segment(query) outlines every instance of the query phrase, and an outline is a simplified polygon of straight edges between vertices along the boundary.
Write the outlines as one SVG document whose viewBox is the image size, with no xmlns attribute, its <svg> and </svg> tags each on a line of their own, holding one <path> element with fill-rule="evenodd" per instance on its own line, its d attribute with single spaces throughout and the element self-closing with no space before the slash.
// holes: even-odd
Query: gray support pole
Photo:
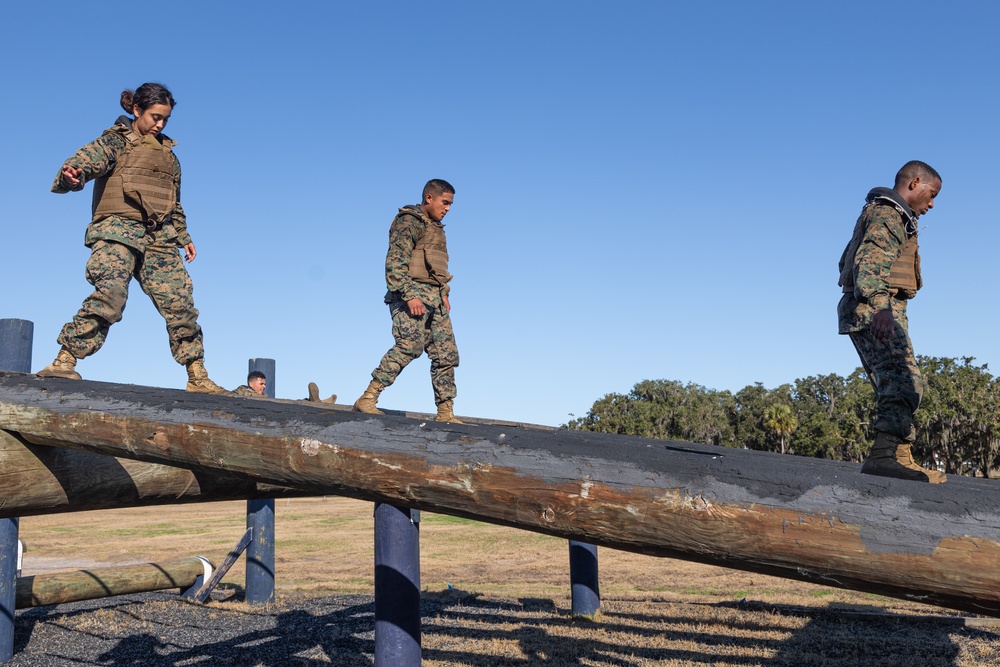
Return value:
<svg viewBox="0 0 1000 667">
<path fill-rule="evenodd" d="M 247 517 L 246 526 L 252 529 L 252 539 L 246 550 L 245 600 L 250 604 L 265 604 L 275 601 L 275 528 L 274 524 L 275 510 L 275 499 L 257 499 L 247 501 Z M 267 381 L 265 395 L 275 399 L 275 360 L 264 358 L 251 358 L 248 364 L 248 372 L 261 371 L 265 376 Z"/>
<path fill-rule="evenodd" d="M 267 382 L 265 393 L 269 398 L 275 398 L 275 360 L 264 358 L 250 358 L 248 364 L 248 373 L 255 371 L 259 371 L 264 374 Z"/>
<path fill-rule="evenodd" d="M 16 602 L 16 581 L 18 572 L 19 518 L 0 519 L 0 662 L 6 662 L 13 657 L 14 641 L 14 626 Z M 0 370 L 26 373 L 30 373 L 32 351 L 33 323 L 27 320 L 13 319 L 0 319 Z"/>
<path fill-rule="evenodd" d="M 419 556 L 419 516 L 417 512 L 379 502 L 375 507 L 375 571 L 374 575 L 375 595 L 375 640 L 374 661 L 375 667 L 419 667 L 421 663 L 421 635 Z"/>
<path fill-rule="evenodd" d="M 569 544 L 570 556 L 570 570 L 572 605 L 572 614 L 576 617 L 594 618 L 600 607 L 600 598 L 598 578 L 598 553 L 596 545 L 570 540 Z"/>
<path fill-rule="evenodd" d="M 33 326 L 31 321 L 16 319 L 0 319 L 0 370 L 24 373 L 31 373 Z"/>
</svg>

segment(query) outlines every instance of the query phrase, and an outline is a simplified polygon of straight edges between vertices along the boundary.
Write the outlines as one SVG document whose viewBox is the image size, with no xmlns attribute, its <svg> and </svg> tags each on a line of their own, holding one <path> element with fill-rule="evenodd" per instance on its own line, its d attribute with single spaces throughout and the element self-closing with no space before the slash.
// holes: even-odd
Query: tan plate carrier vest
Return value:
<svg viewBox="0 0 1000 667">
<path fill-rule="evenodd" d="M 126 140 L 126 147 L 111 174 L 95 182 L 92 222 L 113 215 L 119 215 L 126 218 L 142 221 L 147 227 L 154 228 L 168 222 L 176 205 L 176 192 L 174 186 L 175 164 L 171 149 L 175 142 L 166 136 L 161 136 L 162 142 L 152 135 L 142 135 L 132 129 L 117 126 L 104 133 L 118 133 Z"/>
<path fill-rule="evenodd" d="M 412 253 L 408 272 L 410 277 L 415 281 L 444 287 L 453 277 L 448 271 L 449 256 L 447 251 L 446 238 L 443 225 L 420 216 L 426 225 L 423 234 L 416 244 Z M 400 214 L 417 215 L 413 210 L 403 209 Z"/>
<path fill-rule="evenodd" d="M 913 298 L 922 286 L 917 234 L 908 237 L 899 256 L 891 266 L 888 284 L 890 295 L 903 299 Z M 843 288 L 843 293 L 852 293 L 854 289 L 854 260 L 856 252 L 866 231 L 866 227 L 863 223 L 870 206 L 877 205 L 887 205 L 885 201 L 874 201 L 864 208 L 856 226 L 854 235 L 848 248 L 845 252 L 843 267 L 839 283 Z"/>
</svg>

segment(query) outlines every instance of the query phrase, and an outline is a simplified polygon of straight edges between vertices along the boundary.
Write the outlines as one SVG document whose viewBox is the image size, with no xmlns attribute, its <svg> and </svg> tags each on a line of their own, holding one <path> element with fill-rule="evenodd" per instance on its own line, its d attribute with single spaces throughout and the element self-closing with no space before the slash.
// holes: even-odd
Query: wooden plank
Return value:
<svg viewBox="0 0 1000 667">
<path fill-rule="evenodd" d="M 203 603 L 208 599 L 212 592 L 246 549 L 252 540 L 253 534 L 253 528 L 247 528 L 242 537 L 230 551 L 219 566 L 213 573 L 209 580 L 203 584 L 203 586 L 195 592 L 187 596 L 196 602 Z"/>
<path fill-rule="evenodd" d="M 286 487 L 255 482 L 242 477 L 205 471 L 194 472 L 186 469 L 75 450 L 29 444 L 16 433 L 0 430 L 0 518 L 101 509 L 240 499 L 298 497 L 310 494 Z M 59 440 L 46 440 L 49 445 L 62 445 Z"/>
<path fill-rule="evenodd" d="M 73 439 L 73 446 L 95 452 L 205 470 L 239 474 L 253 480 L 478 519 L 613 548 L 696 561 L 917 600 L 992 615 L 1000 613 L 1000 492 L 994 481 L 953 477 L 943 486 L 859 475 L 859 465 L 668 441 L 559 430 L 549 431 L 493 425 L 460 425 L 314 408 L 191 394 L 173 390 L 0 374 L 0 426 L 28 437 Z"/>
<path fill-rule="evenodd" d="M 174 588 L 186 588 L 192 586 L 197 578 L 204 573 L 204 564 L 200 558 L 194 557 L 161 562 L 49 573 L 18 578 L 16 586 L 16 609 L 22 609 L 120 595 Z"/>
</svg>

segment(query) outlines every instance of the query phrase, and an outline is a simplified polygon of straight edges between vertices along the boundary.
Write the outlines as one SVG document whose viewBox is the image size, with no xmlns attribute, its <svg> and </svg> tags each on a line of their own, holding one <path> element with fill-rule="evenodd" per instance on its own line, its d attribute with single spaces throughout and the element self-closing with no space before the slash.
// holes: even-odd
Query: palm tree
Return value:
<svg viewBox="0 0 1000 667">
<path fill-rule="evenodd" d="M 791 407 L 785 404 L 778 403 L 767 407 L 764 413 L 765 425 L 774 435 L 778 436 L 782 455 L 786 450 L 786 440 L 789 435 L 795 431 L 798 425 L 798 420 Z"/>
</svg>

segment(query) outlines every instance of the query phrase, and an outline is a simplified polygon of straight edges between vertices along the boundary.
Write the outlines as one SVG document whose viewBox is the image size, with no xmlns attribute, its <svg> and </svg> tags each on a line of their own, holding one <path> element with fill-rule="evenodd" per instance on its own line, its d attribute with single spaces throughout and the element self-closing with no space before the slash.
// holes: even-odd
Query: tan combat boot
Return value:
<svg viewBox="0 0 1000 667">
<path fill-rule="evenodd" d="M 68 379 L 81 380 L 82 378 L 75 368 L 77 360 L 64 346 L 59 351 L 55 360 L 37 373 L 38 377 L 53 378 L 63 378 Z"/>
<path fill-rule="evenodd" d="M 353 405 L 353 410 L 367 414 L 374 414 L 381 415 L 385 413 L 377 409 L 376 404 L 379 396 L 385 387 L 377 380 L 373 379 L 368 387 Z"/>
<path fill-rule="evenodd" d="M 311 381 L 308 385 L 308 396 L 307 401 L 312 402 L 322 402 L 332 404 L 336 403 L 337 395 L 333 394 L 329 397 L 325 399 L 320 399 L 318 385 Z"/>
<path fill-rule="evenodd" d="M 453 412 L 453 400 L 448 400 L 437 405 L 437 412 L 436 421 L 440 422 L 461 424 L 465 423 L 456 418 Z"/>
<path fill-rule="evenodd" d="M 202 359 L 197 359 L 187 364 L 188 380 L 186 387 L 186 391 L 190 392 L 220 395 L 231 395 L 231 393 L 215 383 L 209 378 Z"/>
<path fill-rule="evenodd" d="M 901 443 L 898 437 L 882 432 L 878 432 L 870 455 L 864 462 L 861 470 L 862 474 L 882 476 L 914 481 L 933 483 L 942 483 L 946 481 L 946 476 L 938 471 L 924 469 L 914 462 L 911 455 L 909 443 Z"/>
<path fill-rule="evenodd" d="M 910 470 L 916 471 L 927 476 L 927 481 L 933 484 L 944 483 L 947 478 L 945 474 L 935 470 L 924 469 L 912 459 L 911 447 L 910 443 L 899 443 L 896 449 L 896 459 L 901 465 Z"/>
</svg>

